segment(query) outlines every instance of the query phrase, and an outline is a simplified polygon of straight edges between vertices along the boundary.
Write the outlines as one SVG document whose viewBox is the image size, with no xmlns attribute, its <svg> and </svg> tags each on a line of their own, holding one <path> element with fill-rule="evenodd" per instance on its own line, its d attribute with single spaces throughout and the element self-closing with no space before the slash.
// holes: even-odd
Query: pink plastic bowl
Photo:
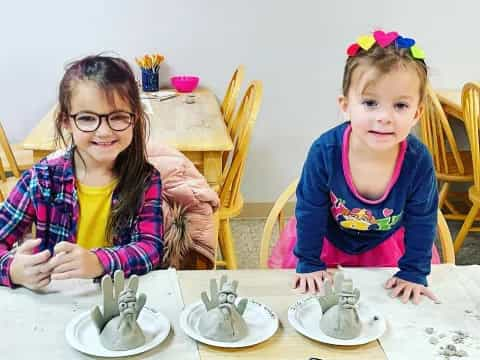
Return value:
<svg viewBox="0 0 480 360">
<path fill-rule="evenodd" d="M 188 93 L 194 91 L 198 85 L 199 81 L 199 77 L 193 76 L 174 76 L 170 78 L 172 86 L 179 92 L 186 93 Z"/>
</svg>

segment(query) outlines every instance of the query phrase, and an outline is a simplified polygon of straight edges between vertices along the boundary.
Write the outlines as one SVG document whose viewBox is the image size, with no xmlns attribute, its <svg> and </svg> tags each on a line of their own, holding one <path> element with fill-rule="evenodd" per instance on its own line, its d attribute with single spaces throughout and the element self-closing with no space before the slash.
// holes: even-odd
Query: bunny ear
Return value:
<svg viewBox="0 0 480 360">
<path fill-rule="evenodd" d="M 353 292 L 356 300 L 358 303 L 358 301 L 360 297 L 360 291 L 357 287 Z"/>
<path fill-rule="evenodd" d="M 233 290 L 236 294 L 238 285 L 238 280 L 233 280 L 231 284 L 232 284 L 232 285 Z"/>
<path fill-rule="evenodd" d="M 217 282 L 216 279 L 211 279 L 210 282 L 210 294 L 212 298 L 211 300 L 214 301 L 216 299 L 218 292 Z"/>
<path fill-rule="evenodd" d="M 136 275 L 132 275 L 129 280 L 128 284 L 128 288 L 132 290 L 133 290 L 134 293 L 136 293 L 138 289 L 139 281 L 139 277 Z"/>
<path fill-rule="evenodd" d="M 210 301 L 206 292 L 204 290 L 201 294 L 201 299 L 207 309 L 207 311 L 210 310 Z"/>
<path fill-rule="evenodd" d="M 323 285 L 324 292 L 324 296 L 327 296 L 332 294 L 333 293 L 332 289 L 332 285 L 331 285 L 330 281 L 324 281 L 324 287 Z"/>
<path fill-rule="evenodd" d="M 103 316 L 98 306 L 96 306 L 91 310 L 90 315 L 92 320 L 99 334 L 103 330 L 105 323 L 104 317 Z"/>
<path fill-rule="evenodd" d="M 123 271 L 119 270 L 116 270 L 114 273 L 114 280 L 115 294 L 115 298 L 119 298 L 118 297 L 121 291 L 123 291 L 124 287 L 124 275 Z"/>
<path fill-rule="evenodd" d="M 220 291 L 223 287 L 223 286 L 227 281 L 227 275 L 222 275 L 220 281 Z"/>
<path fill-rule="evenodd" d="M 103 306 L 103 317 L 108 321 L 119 313 L 118 310 L 118 306 L 114 298 L 113 288 L 113 284 L 110 275 L 105 275 L 102 279 Z"/>
<path fill-rule="evenodd" d="M 138 319 L 140 313 L 144 306 L 146 302 L 146 295 L 143 293 L 142 293 L 138 296 L 136 305 L 137 307 L 137 311 L 136 318 Z"/>
<path fill-rule="evenodd" d="M 343 281 L 344 283 L 344 275 L 343 271 L 339 270 L 338 269 L 334 276 L 334 291 L 337 295 L 338 294 L 341 292 Z"/>
<path fill-rule="evenodd" d="M 101 285 L 103 296 L 104 302 L 104 304 L 107 299 L 113 299 L 113 285 L 111 277 L 109 275 L 105 275 L 102 279 Z"/>
<path fill-rule="evenodd" d="M 244 298 L 238 303 L 237 310 L 240 315 L 243 315 L 246 309 L 246 308 L 248 301 L 246 298 Z"/>
</svg>

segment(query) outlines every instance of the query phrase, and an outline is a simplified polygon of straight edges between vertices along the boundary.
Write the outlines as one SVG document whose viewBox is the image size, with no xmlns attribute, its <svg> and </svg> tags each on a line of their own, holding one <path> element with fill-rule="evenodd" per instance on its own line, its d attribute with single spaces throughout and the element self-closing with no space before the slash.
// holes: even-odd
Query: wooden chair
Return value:
<svg viewBox="0 0 480 360">
<path fill-rule="evenodd" d="M 467 215 L 457 208 L 449 198 L 451 183 L 469 183 L 473 182 L 472 156 L 470 151 L 461 151 L 459 150 L 449 122 L 437 97 L 430 85 L 427 85 L 425 102 L 423 111 L 420 122 L 422 139 L 432 155 L 437 179 L 441 184 L 439 195 L 439 208 L 449 212 L 444 215 L 446 219 L 455 220 L 464 220 Z"/>
<path fill-rule="evenodd" d="M 233 74 L 228 86 L 223 100 L 221 106 L 221 110 L 224 117 L 225 123 L 228 126 L 231 121 L 233 116 L 240 87 L 244 77 L 244 66 L 240 65 Z"/>
<path fill-rule="evenodd" d="M 32 167 L 34 163 L 33 155 L 33 151 L 24 149 L 19 145 L 16 144 L 12 145 L 9 142 L 1 122 L 0 123 L 0 145 L 2 149 L 0 153 L 0 158 L 3 162 L 4 170 L 7 172 L 12 172 L 15 177 L 19 177 L 21 171 L 28 169 Z M 15 165 L 11 164 L 15 163 Z"/>
<path fill-rule="evenodd" d="M 287 203 L 295 194 L 299 179 L 297 178 L 283 191 L 274 204 L 268 216 L 265 224 L 260 246 L 259 267 L 264 269 L 268 268 L 268 258 L 270 253 L 271 241 L 274 226 L 278 223 L 279 225 L 279 235 L 283 228 L 282 211 Z M 443 263 L 455 264 L 455 256 L 452 239 L 446 220 L 440 210 L 438 210 L 438 223 L 437 227 L 438 241 L 440 245 L 442 258 Z"/>
<path fill-rule="evenodd" d="M 4 157 L 6 158 L 7 162 L 0 156 L 0 189 L 2 193 L 0 195 L 2 199 L 1 202 L 5 199 L 16 184 L 21 175 L 21 171 L 14 154 L 12 148 L 7 140 L 6 135 L 0 123 L 0 145 L 3 151 Z"/>
<path fill-rule="evenodd" d="M 237 263 L 234 248 L 234 243 L 230 225 L 230 219 L 238 215 L 241 211 L 243 207 L 243 198 L 240 192 L 240 187 L 244 171 L 252 132 L 260 106 L 263 93 L 263 87 L 261 81 L 252 81 L 247 89 L 237 112 L 234 118 L 231 122 L 232 128 L 236 135 L 232 138 L 234 145 L 231 156 L 231 160 L 225 164 L 223 176 L 224 179 L 220 189 L 219 228 L 219 243 L 218 249 L 221 253 L 223 260 L 217 260 L 216 266 L 224 266 L 228 269 L 237 269 Z"/>
<path fill-rule="evenodd" d="M 480 100 L 480 83 L 471 82 L 464 85 L 462 92 L 462 104 L 463 116 L 465 123 L 470 144 L 473 166 L 473 185 L 469 188 L 468 197 L 472 204 L 467 216 L 461 228 L 456 237 L 454 245 L 456 254 L 463 244 L 466 236 L 469 231 L 477 232 L 480 231 L 480 227 L 472 227 L 480 208 L 480 155 L 479 132 Z"/>
</svg>

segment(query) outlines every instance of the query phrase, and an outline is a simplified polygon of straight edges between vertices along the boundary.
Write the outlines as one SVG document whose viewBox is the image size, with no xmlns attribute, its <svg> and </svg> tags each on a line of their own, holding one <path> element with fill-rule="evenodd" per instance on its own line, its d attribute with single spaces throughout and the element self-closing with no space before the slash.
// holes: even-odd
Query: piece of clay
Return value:
<svg viewBox="0 0 480 360">
<path fill-rule="evenodd" d="M 425 332 L 430 335 L 433 334 L 434 330 L 434 329 L 435 328 L 429 327 L 425 329 Z"/>
<path fill-rule="evenodd" d="M 439 340 L 437 337 L 433 336 L 431 338 L 430 336 L 429 342 L 434 345 L 438 344 Z"/>
<path fill-rule="evenodd" d="M 117 270 L 114 274 L 114 283 L 109 275 L 105 275 L 102 279 L 103 307 L 103 314 L 98 306 L 92 309 L 91 313 L 91 317 L 99 333 L 101 342 L 104 347 L 108 349 L 117 351 L 128 350 L 144 345 L 145 341 L 145 337 L 142 330 L 138 324 L 137 319 L 146 302 L 146 294 L 141 294 L 136 298 L 139 280 L 137 275 L 132 275 L 126 288 L 124 288 L 124 276 L 123 271 Z"/>
<path fill-rule="evenodd" d="M 236 306 L 238 281 L 227 281 L 227 276 L 223 275 L 220 280 L 220 285 L 218 288 L 216 279 L 210 279 L 210 300 L 206 292 L 201 292 L 201 298 L 207 310 L 200 318 L 198 327 L 200 334 L 206 338 L 217 341 L 228 342 L 238 341 L 246 336 L 248 331 L 247 325 L 242 316 L 244 314 L 247 304 L 247 299 L 241 299 Z"/>
<path fill-rule="evenodd" d="M 323 315 L 320 320 L 320 328 L 326 335 L 340 339 L 352 339 L 358 337 L 361 332 L 362 325 L 358 314 L 358 310 L 356 305 L 360 296 L 360 291 L 357 289 L 353 289 L 353 283 L 351 279 L 345 279 L 342 272 L 337 271 L 334 278 L 334 287 L 333 292 L 329 283 L 325 283 L 325 295 L 318 299 L 321 306 Z"/>
<path fill-rule="evenodd" d="M 446 359 L 450 359 L 450 357 L 466 357 L 469 355 L 468 354 L 465 350 L 461 350 L 456 348 L 455 345 L 450 344 L 446 346 L 446 348 L 440 350 L 442 350 L 439 354 L 444 356 Z"/>
</svg>

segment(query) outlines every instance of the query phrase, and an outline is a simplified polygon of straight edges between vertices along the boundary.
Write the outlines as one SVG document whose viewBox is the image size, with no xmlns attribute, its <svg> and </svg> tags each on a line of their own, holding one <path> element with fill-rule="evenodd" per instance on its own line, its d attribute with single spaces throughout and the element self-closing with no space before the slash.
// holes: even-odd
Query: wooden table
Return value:
<svg viewBox="0 0 480 360">
<path fill-rule="evenodd" d="M 463 116 L 461 102 L 461 90 L 435 90 L 436 93 L 443 108 L 447 115 L 450 115 L 454 117 L 463 121 Z"/>
<path fill-rule="evenodd" d="M 2 359 L 23 359 L 74 360 L 105 359 L 107 358 L 87 355 L 72 348 L 67 341 L 65 334 L 67 326 L 77 317 L 92 310 L 94 306 L 102 304 L 102 298 L 99 284 L 93 284 L 92 280 L 75 279 L 66 281 L 54 281 L 45 288 L 36 292 L 23 288 L 11 289 L 4 287 L 0 287 L 0 307 L 4 310 L 0 320 L 0 351 Z M 183 307 L 176 274 L 174 270 L 152 271 L 140 278 L 139 293 L 145 293 L 147 297 L 146 307 L 154 311 L 159 311 L 168 318 L 171 328 L 169 335 L 161 344 L 146 352 L 130 357 L 119 357 L 115 359 L 171 360 L 169 359 L 194 360 L 199 359 L 196 343 L 183 332 L 179 324 L 179 317 Z M 81 342 L 87 343 L 85 333 L 77 327 L 78 331 L 83 334 L 84 338 Z"/>
<path fill-rule="evenodd" d="M 307 360 L 313 356 L 326 360 L 388 360 L 378 341 L 359 346 L 344 347 L 321 344 L 299 334 L 290 324 L 287 316 L 288 308 L 301 297 L 288 287 L 293 275 L 293 270 L 184 271 L 164 270 L 150 272 L 140 278 L 139 292 L 147 294 L 147 307 L 168 317 L 173 329 L 167 339 L 159 346 L 145 353 L 135 356 L 135 359 L 166 359 L 197 360 L 236 359 L 258 360 L 277 359 Z M 469 266 L 437 265 L 432 267 L 431 287 L 444 303 L 433 304 L 424 299 L 420 305 L 402 304 L 397 299 L 391 299 L 381 285 L 382 281 L 394 273 L 395 269 L 380 268 L 348 269 L 353 274 L 357 274 L 357 280 L 364 279 L 363 284 L 357 284 L 362 292 L 361 298 L 367 298 L 377 306 L 387 303 L 389 311 L 383 310 L 383 314 L 396 320 L 389 324 L 385 337 L 392 337 L 396 355 L 395 359 L 426 359 L 435 354 L 436 348 L 429 342 L 419 315 L 423 313 L 439 331 L 442 324 L 448 327 L 446 332 L 451 338 L 451 330 L 466 329 L 474 336 L 478 337 L 478 325 L 480 321 L 480 266 Z M 10 359 L 92 359 L 70 347 L 64 337 L 65 327 L 72 319 L 101 302 L 100 287 L 88 280 L 56 281 L 40 292 L 33 292 L 24 288 L 12 289 L 0 286 L 0 306 L 3 311 L 0 321 L 0 352 Z M 185 334 L 179 325 L 179 316 L 184 306 L 199 301 L 201 291 L 208 289 L 210 278 L 219 279 L 225 272 L 231 280 L 239 280 L 239 295 L 252 298 L 271 307 L 280 318 L 280 327 L 272 338 L 260 344 L 240 349 L 224 349 L 196 343 Z M 479 359 L 479 347 L 468 359 Z M 420 355 L 402 356 L 405 351 Z M 455 313 L 449 310 L 456 308 Z"/>
<path fill-rule="evenodd" d="M 238 349 L 227 349 L 210 346 L 199 343 L 198 348 L 202 360 L 238 359 L 255 360 L 280 359 L 307 360 L 312 357 L 328 360 L 352 359 L 359 360 L 378 360 L 431 359 L 436 358 L 437 351 L 451 341 L 453 331 L 463 329 L 477 338 L 471 348 L 465 348 L 472 358 L 480 359 L 480 346 L 478 334 L 478 324 L 480 324 L 480 266 L 455 266 L 450 264 L 432 265 L 432 273 L 429 279 L 430 287 L 443 303 L 436 304 L 424 298 L 419 305 L 403 304 L 397 299 L 392 299 L 383 287 L 383 283 L 398 270 L 393 268 L 379 268 L 345 269 L 347 276 L 353 276 L 355 287 L 359 287 L 362 293 L 361 298 L 373 305 L 388 319 L 387 331 L 382 338 L 382 346 L 377 340 L 364 345 L 343 347 L 324 344 L 308 339 L 297 332 L 288 322 L 288 307 L 298 301 L 301 296 L 289 288 L 293 275 L 293 270 L 179 271 L 177 275 L 184 303 L 188 305 L 199 300 L 201 291 L 207 290 L 211 278 L 219 279 L 222 274 L 227 274 L 230 280 L 239 280 L 238 292 L 240 296 L 251 297 L 257 301 L 268 305 L 279 316 L 280 326 L 275 335 L 267 341 L 250 347 Z M 436 346 L 432 345 L 424 328 L 429 326 L 434 326 L 436 333 L 445 331 L 448 335 Z M 459 344 L 458 349 L 468 345 Z"/>
<path fill-rule="evenodd" d="M 212 187 L 218 190 L 221 179 L 222 165 L 222 152 L 229 151 L 233 148 L 232 140 L 227 132 L 217 99 L 210 90 L 202 88 L 195 91 L 195 104 L 186 104 L 186 94 L 181 94 L 175 98 L 163 101 L 153 100 L 147 100 L 152 113 L 148 114 L 150 119 L 150 132 L 149 143 L 156 143 L 160 142 L 174 147 L 186 155 L 199 169 Z M 34 151 L 34 161 L 36 162 L 56 149 L 54 142 L 54 118 L 58 108 L 54 106 L 28 135 L 23 142 L 23 147 Z"/>
<path fill-rule="evenodd" d="M 275 335 L 265 342 L 251 347 L 236 349 L 226 349 L 198 344 L 201 360 L 246 359 L 256 360 L 275 359 L 293 359 L 306 360 L 314 356 L 327 360 L 347 359 L 356 360 L 364 359 L 373 360 L 385 360 L 386 356 L 377 341 L 360 346 L 344 347 L 322 344 L 302 336 L 289 324 L 287 311 L 289 306 L 299 299 L 299 295 L 292 291 L 289 287 L 293 274 L 293 270 L 230 270 L 218 271 L 181 271 L 177 273 L 184 303 L 189 304 L 199 300 L 199 294 L 209 288 L 209 279 L 214 278 L 219 279 L 222 273 L 228 274 L 230 280 L 234 279 L 239 281 L 239 295 L 246 297 L 250 297 L 271 307 L 280 318 L 280 326 Z"/>
</svg>

